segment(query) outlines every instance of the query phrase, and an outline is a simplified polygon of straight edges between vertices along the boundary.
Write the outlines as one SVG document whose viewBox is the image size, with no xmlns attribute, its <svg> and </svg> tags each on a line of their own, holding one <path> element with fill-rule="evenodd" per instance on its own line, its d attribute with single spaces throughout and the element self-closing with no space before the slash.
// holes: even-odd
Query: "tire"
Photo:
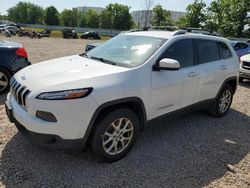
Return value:
<svg viewBox="0 0 250 188">
<path fill-rule="evenodd" d="M 118 109 L 110 112 L 104 117 L 99 119 L 96 124 L 93 134 L 91 143 L 91 147 L 93 154 L 104 161 L 109 162 L 113 162 L 117 161 L 125 156 L 132 148 L 136 140 L 139 129 L 139 121 L 137 116 L 132 110 L 125 108 L 121 108 L 123 109 Z"/>
<path fill-rule="evenodd" d="M 0 68 L 0 94 L 2 94 L 8 91 L 9 91 L 10 84 L 9 81 L 10 83 L 11 74 L 6 70 L 2 68 Z"/>
<path fill-rule="evenodd" d="M 239 81 L 239 82 L 243 82 L 244 78 L 241 78 L 240 76 Z"/>
<path fill-rule="evenodd" d="M 229 85 L 225 85 L 221 91 L 216 99 L 216 100 L 210 109 L 211 110 L 209 110 L 212 115 L 216 117 L 222 117 L 226 115 L 230 108 L 233 100 L 233 95 L 234 93 L 232 87 Z M 224 99 L 226 100 L 223 100 Z"/>
</svg>

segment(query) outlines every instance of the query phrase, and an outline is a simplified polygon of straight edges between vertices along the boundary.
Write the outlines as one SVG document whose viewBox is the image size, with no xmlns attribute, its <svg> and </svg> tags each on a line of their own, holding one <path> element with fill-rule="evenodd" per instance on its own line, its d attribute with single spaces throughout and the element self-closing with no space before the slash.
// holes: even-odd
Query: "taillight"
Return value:
<svg viewBox="0 0 250 188">
<path fill-rule="evenodd" d="M 26 48 L 19 48 L 18 50 L 17 48 L 16 55 L 20 56 L 24 58 L 28 58 L 28 55 L 25 49 Z"/>
</svg>

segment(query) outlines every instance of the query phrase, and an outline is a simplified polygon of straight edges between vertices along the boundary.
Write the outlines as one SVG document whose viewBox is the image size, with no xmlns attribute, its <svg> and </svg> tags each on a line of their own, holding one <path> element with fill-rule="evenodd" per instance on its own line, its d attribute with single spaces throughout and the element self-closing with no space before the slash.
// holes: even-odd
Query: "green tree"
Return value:
<svg viewBox="0 0 250 188">
<path fill-rule="evenodd" d="M 47 7 L 45 10 L 45 12 L 44 21 L 46 25 L 59 25 L 59 18 L 58 14 L 59 16 L 58 10 L 53 6 L 49 6 L 51 7 Z"/>
<path fill-rule="evenodd" d="M 101 15 L 101 23 L 100 25 L 105 27 L 119 30 L 126 30 L 130 29 L 133 25 L 132 17 L 130 13 L 129 12 L 129 7 L 127 6 L 115 3 L 116 4 L 109 4 L 106 8 L 106 9 Z"/>
<path fill-rule="evenodd" d="M 100 15 L 100 27 L 106 29 L 111 29 L 112 27 L 112 20 L 110 18 L 112 17 L 112 13 L 106 10 L 104 10 Z"/>
<path fill-rule="evenodd" d="M 187 27 L 188 25 L 187 17 L 185 16 L 181 16 L 183 17 L 180 17 L 178 21 L 176 23 L 177 26 L 180 27 Z"/>
<path fill-rule="evenodd" d="M 79 12 L 78 17 L 79 23 L 79 27 L 86 27 L 87 25 L 87 21 L 86 14 L 83 12 Z"/>
<path fill-rule="evenodd" d="M 10 20 L 16 22 L 20 23 L 35 24 L 42 24 L 43 22 L 43 14 L 44 10 L 39 6 L 31 3 L 23 2 L 19 2 L 18 4 L 13 7 L 9 8 L 7 12 L 8 12 L 8 16 Z"/>
<path fill-rule="evenodd" d="M 99 28 L 100 18 L 97 12 L 93 10 L 88 10 L 86 14 L 87 27 L 94 28 Z"/>
<path fill-rule="evenodd" d="M 242 37 L 243 36 L 242 31 L 246 22 L 245 18 L 246 18 L 248 10 L 249 12 L 250 10 L 250 1 L 248 0 L 214 0 L 210 5 L 208 9 L 207 15 L 208 21 L 207 19 L 206 26 L 207 28 L 211 28 L 217 30 L 226 36 L 238 37 Z"/>
<path fill-rule="evenodd" d="M 73 8 L 75 9 L 69 10 L 70 9 L 65 9 L 61 12 L 60 17 L 60 22 L 62 26 L 71 27 L 77 27 L 78 25 L 78 13 L 77 9 Z"/>
<path fill-rule="evenodd" d="M 182 25 L 184 22 L 185 26 L 190 27 L 200 28 L 205 21 L 206 21 L 206 17 L 205 15 L 206 9 L 205 11 L 206 4 L 201 0 L 195 0 L 194 3 L 191 4 L 187 6 L 187 14 L 185 18 L 182 18 Z"/>
<path fill-rule="evenodd" d="M 151 22 L 153 24 L 151 25 L 158 26 L 171 26 L 173 25 L 173 21 L 171 17 L 171 12 L 164 9 L 163 8 L 160 4 L 156 5 L 153 9 L 153 13 L 154 15 Z"/>
</svg>

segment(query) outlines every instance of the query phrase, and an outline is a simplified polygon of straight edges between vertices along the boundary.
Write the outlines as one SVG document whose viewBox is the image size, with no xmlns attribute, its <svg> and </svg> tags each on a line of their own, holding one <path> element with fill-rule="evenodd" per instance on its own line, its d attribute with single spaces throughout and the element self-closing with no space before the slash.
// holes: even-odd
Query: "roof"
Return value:
<svg viewBox="0 0 250 188">
<path fill-rule="evenodd" d="M 141 32 L 136 32 L 124 33 L 124 35 L 130 35 L 145 36 L 152 37 L 163 38 L 167 39 L 171 37 L 172 37 L 174 32 L 166 31 L 139 31 Z"/>
<path fill-rule="evenodd" d="M 141 31 L 139 32 L 124 33 L 124 35 L 131 35 L 144 36 L 160 38 L 168 39 L 176 37 L 185 36 L 191 36 L 193 38 L 207 39 L 214 40 L 218 40 L 223 41 L 227 40 L 226 38 L 209 35 L 197 33 L 191 33 L 187 32 L 187 33 L 176 34 L 175 35 L 176 31 L 172 32 L 173 31 Z"/>
</svg>

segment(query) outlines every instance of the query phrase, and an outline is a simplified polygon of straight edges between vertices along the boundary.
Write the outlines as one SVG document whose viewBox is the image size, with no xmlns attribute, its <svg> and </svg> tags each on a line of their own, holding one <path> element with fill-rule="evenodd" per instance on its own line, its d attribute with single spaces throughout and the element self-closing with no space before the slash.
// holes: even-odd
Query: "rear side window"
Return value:
<svg viewBox="0 0 250 188">
<path fill-rule="evenodd" d="M 232 55 L 230 50 L 226 44 L 222 42 L 219 42 L 218 44 L 222 58 L 225 59 L 230 58 Z"/>
<path fill-rule="evenodd" d="M 168 58 L 174 59 L 178 61 L 179 61 L 181 68 L 189 67 L 194 65 L 193 44 L 193 40 L 189 39 L 184 39 L 186 40 L 181 40 L 176 42 L 169 47 L 164 53 L 161 58 L 161 59 Z"/>
<path fill-rule="evenodd" d="M 240 43 L 240 47 L 239 45 L 240 49 L 244 49 L 248 48 L 248 45 L 244 43 Z"/>
<path fill-rule="evenodd" d="M 215 61 L 220 60 L 220 55 L 218 46 L 216 42 L 215 41 L 205 40 L 196 40 L 197 48 L 197 52 L 198 64 L 201 64 Z"/>
</svg>

